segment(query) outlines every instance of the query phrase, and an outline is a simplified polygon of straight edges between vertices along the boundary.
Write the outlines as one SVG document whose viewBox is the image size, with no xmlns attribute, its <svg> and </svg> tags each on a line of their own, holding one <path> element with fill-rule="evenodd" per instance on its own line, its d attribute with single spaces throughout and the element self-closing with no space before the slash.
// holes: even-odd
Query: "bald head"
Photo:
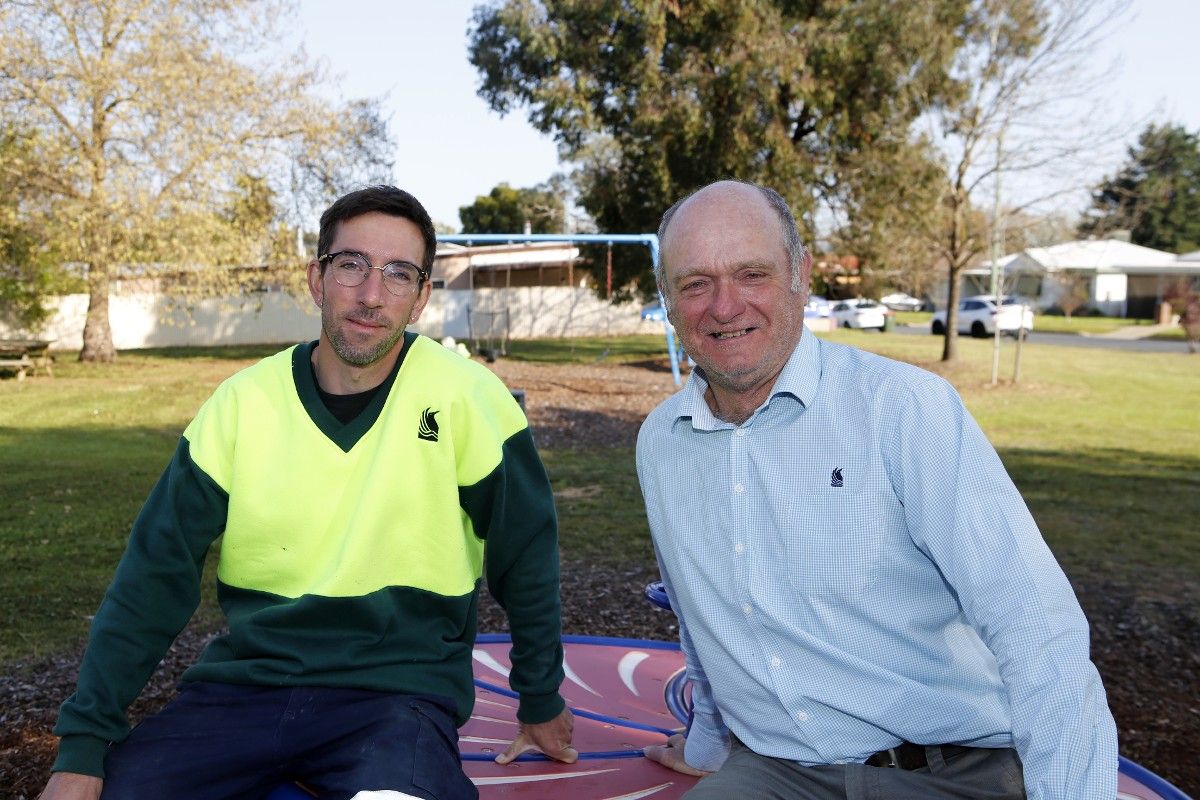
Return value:
<svg viewBox="0 0 1200 800">
<path fill-rule="evenodd" d="M 798 294 L 806 291 L 808 278 L 807 269 L 809 262 L 808 252 L 801 243 L 796 222 L 785 200 L 773 189 L 742 181 L 724 180 L 707 185 L 678 201 L 664 213 L 658 231 L 660 246 L 660 259 L 654 270 L 657 286 L 669 308 L 671 302 L 670 287 L 665 280 L 667 243 L 675 218 L 687 216 L 690 210 L 705 208 L 726 208 L 731 221 L 740 224 L 763 224 L 763 218 L 768 216 L 774 219 L 781 242 L 786 252 L 791 273 L 791 291 Z"/>
</svg>

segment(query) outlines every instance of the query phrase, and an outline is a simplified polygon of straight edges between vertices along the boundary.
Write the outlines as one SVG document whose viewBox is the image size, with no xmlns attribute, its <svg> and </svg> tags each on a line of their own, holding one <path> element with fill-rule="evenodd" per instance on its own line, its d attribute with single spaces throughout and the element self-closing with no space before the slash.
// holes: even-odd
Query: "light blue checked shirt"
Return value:
<svg viewBox="0 0 1200 800">
<path fill-rule="evenodd" d="M 769 398 L 741 427 L 717 420 L 703 398 L 707 385 L 701 372 L 648 416 L 638 436 L 637 465 L 660 569 L 679 622 L 696 713 L 684 755 L 694 767 L 714 770 L 725 760 L 730 730 L 755 753 L 813 764 L 857 762 L 902 742 L 1017 748 L 1030 800 L 1115 798 L 1117 765 L 1116 731 L 1099 675 L 1090 660 L 1088 626 L 1072 590 L 990 444 L 947 381 L 918 368 L 804 334 Z"/>
</svg>

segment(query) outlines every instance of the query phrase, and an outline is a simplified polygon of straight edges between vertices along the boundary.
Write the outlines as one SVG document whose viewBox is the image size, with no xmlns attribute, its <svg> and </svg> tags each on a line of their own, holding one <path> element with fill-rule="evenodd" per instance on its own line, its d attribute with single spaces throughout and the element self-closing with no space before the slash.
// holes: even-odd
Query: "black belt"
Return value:
<svg viewBox="0 0 1200 800">
<path fill-rule="evenodd" d="M 869 766 L 897 768 L 910 771 L 927 768 L 928 764 L 926 746 L 904 742 L 894 748 L 877 752 L 864 762 Z M 941 751 L 943 759 L 947 759 L 971 749 L 961 745 L 941 745 L 937 746 Z"/>
</svg>

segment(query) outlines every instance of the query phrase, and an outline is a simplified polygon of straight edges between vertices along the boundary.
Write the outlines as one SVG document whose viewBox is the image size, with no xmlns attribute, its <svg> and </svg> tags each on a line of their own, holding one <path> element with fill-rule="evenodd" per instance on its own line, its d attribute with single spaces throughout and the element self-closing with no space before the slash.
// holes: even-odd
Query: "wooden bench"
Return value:
<svg viewBox="0 0 1200 800">
<path fill-rule="evenodd" d="M 26 339 L 0 339 L 0 370 L 16 371 L 17 380 L 23 380 L 27 373 L 34 376 L 38 370 L 42 370 L 48 376 L 53 376 L 52 366 L 53 358 L 48 351 L 51 341 Z"/>
</svg>

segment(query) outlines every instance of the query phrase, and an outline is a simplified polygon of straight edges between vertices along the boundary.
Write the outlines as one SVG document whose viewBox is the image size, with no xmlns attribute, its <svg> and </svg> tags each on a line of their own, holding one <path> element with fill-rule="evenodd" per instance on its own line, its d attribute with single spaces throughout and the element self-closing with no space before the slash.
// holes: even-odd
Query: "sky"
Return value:
<svg viewBox="0 0 1200 800">
<path fill-rule="evenodd" d="M 478 75 L 467 59 L 467 30 L 475 0 L 300 0 L 299 14 L 290 31 L 303 42 L 309 56 L 325 60 L 344 99 L 388 95 L 385 107 L 397 146 L 394 172 L 396 183 L 420 198 L 436 221 L 459 228 L 458 209 L 503 181 L 517 187 L 534 186 L 561 169 L 554 140 L 534 130 L 526 120 L 527 109 L 518 108 L 501 118 L 477 96 Z M 1117 63 L 1104 103 L 1113 115 L 1136 123 L 1135 134 L 1149 121 L 1179 123 L 1192 132 L 1200 131 L 1200 92 L 1194 76 L 1200 75 L 1200 0 L 1133 0 L 1132 11 L 1095 56 L 1102 64 Z M 1115 172 L 1126 155 L 1122 146 L 1096 155 L 1093 183 Z M 1078 213 L 1087 197 L 1081 192 L 1064 202 L 1063 212 Z"/>
</svg>

